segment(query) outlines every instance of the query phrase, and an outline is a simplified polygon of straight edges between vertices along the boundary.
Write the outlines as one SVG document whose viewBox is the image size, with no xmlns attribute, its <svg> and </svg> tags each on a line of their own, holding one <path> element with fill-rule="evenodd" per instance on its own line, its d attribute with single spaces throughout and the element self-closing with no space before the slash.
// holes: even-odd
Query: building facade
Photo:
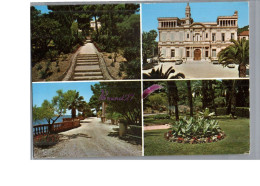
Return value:
<svg viewBox="0 0 260 186">
<path fill-rule="evenodd" d="M 171 17 L 162 17 L 158 18 L 158 24 L 159 38 L 158 47 L 163 62 L 164 61 L 172 61 L 176 60 L 181 59 L 189 61 L 193 60 L 197 60 L 201 61 L 206 60 L 216 60 L 218 52 L 232 44 L 230 40 L 233 39 L 237 40 L 237 30 L 238 26 L 237 22 L 238 18 L 238 14 L 237 10 L 232 16 L 218 16 L 216 22 L 194 22 L 191 16 L 191 10 L 188 2 L 185 11 L 185 18 Z"/>
</svg>

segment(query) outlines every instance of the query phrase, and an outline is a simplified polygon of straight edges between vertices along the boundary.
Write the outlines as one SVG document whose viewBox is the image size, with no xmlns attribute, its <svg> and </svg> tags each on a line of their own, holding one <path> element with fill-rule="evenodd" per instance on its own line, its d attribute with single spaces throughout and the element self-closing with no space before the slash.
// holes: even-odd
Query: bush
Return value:
<svg viewBox="0 0 260 186">
<path fill-rule="evenodd" d="M 249 118 L 250 116 L 249 108 L 247 107 L 237 107 L 236 110 L 235 116 L 236 114 L 236 116 Z"/>
<path fill-rule="evenodd" d="M 224 133 L 221 129 L 218 123 L 218 121 L 214 120 L 209 120 L 202 117 L 200 117 L 196 119 L 191 117 L 190 119 L 186 119 L 186 117 L 178 121 L 173 125 L 172 126 L 172 130 L 166 133 L 165 133 L 164 137 L 168 140 L 173 141 L 171 142 L 186 143 L 192 143 L 190 144 L 197 143 L 202 143 L 215 142 L 224 138 L 225 134 Z"/>
<path fill-rule="evenodd" d="M 170 119 L 170 116 L 166 114 L 157 114 L 159 115 L 155 115 L 154 118 L 155 120 L 164 119 Z"/>
<path fill-rule="evenodd" d="M 37 64 L 36 69 L 38 71 L 42 69 L 43 68 L 41 64 Z"/>
<path fill-rule="evenodd" d="M 42 148 L 46 148 L 54 145 L 58 143 L 59 142 L 59 138 L 58 134 L 46 134 L 42 135 L 39 135 L 35 137 L 34 136 L 33 143 L 34 141 L 34 146 Z"/>
<path fill-rule="evenodd" d="M 236 116 L 249 118 L 250 114 L 249 109 L 248 107 L 236 107 L 235 117 Z M 221 107 L 223 108 L 218 108 L 216 109 L 217 115 L 226 115 L 228 114 L 227 112 L 227 108 L 225 107 Z"/>
<path fill-rule="evenodd" d="M 119 70 L 121 71 L 125 71 L 125 67 L 124 63 L 120 63 Z"/>
<path fill-rule="evenodd" d="M 142 136 L 142 126 L 134 125 L 129 125 L 130 129 L 130 133 L 137 136 Z"/>
<path fill-rule="evenodd" d="M 110 55 L 107 57 L 110 59 L 112 59 L 112 56 Z"/>
<path fill-rule="evenodd" d="M 50 58 L 50 61 L 54 61 L 58 56 L 58 51 L 56 50 L 49 50 L 46 54 L 46 56 L 49 60 Z"/>
<path fill-rule="evenodd" d="M 115 63 L 113 61 L 111 64 L 111 67 L 115 67 Z"/>
<path fill-rule="evenodd" d="M 41 70 L 39 74 L 40 74 L 40 79 L 44 79 L 47 78 L 48 74 L 46 70 L 42 69 L 44 70 Z"/>
<path fill-rule="evenodd" d="M 216 114 L 219 115 L 227 115 L 227 108 L 225 107 L 221 107 L 223 108 L 216 108 Z"/>
</svg>

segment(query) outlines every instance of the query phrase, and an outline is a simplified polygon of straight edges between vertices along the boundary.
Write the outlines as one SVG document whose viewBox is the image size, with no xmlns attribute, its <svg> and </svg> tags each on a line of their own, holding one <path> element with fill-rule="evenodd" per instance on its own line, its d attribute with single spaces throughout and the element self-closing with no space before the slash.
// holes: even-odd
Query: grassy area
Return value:
<svg viewBox="0 0 260 186">
<path fill-rule="evenodd" d="M 170 142 L 164 139 L 164 133 L 169 130 L 162 130 L 144 131 L 144 156 L 159 155 L 198 155 L 221 154 L 241 154 L 249 152 L 249 118 L 240 118 L 238 119 L 218 119 L 221 127 L 224 131 L 226 135 L 225 139 L 217 142 L 201 144 L 185 144 Z"/>
</svg>

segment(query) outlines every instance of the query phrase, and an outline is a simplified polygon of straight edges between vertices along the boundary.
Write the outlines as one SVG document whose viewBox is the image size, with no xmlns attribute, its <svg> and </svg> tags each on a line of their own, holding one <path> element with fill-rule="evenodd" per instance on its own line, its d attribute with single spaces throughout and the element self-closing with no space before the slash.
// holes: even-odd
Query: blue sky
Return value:
<svg viewBox="0 0 260 186">
<path fill-rule="evenodd" d="M 46 99 L 50 101 L 51 101 L 53 97 L 57 95 L 56 91 L 60 89 L 62 89 L 64 93 L 65 92 L 69 90 L 75 90 L 79 92 L 81 96 L 83 96 L 85 101 L 89 102 L 89 100 L 93 94 L 91 90 L 91 85 L 93 85 L 97 83 L 98 82 L 65 82 L 61 83 L 33 83 L 32 85 L 32 89 L 33 105 L 41 106 L 42 102 Z M 69 112 L 68 109 L 66 114 L 70 114 L 70 110 Z"/>
<path fill-rule="evenodd" d="M 238 12 L 238 26 L 243 27 L 249 24 L 249 13 L 248 2 L 209 2 L 205 3 L 189 3 L 191 10 L 191 16 L 195 22 L 216 22 L 218 16 L 226 16 L 233 15 L 235 10 L 239 11 Z M 153 3 L 151 4 L 142 4 L 142 31 L 149 31 L 153 29 L 157 30 L 158 24 L 157 17 L 174 17 L 185 18 L 185 10 L 187 3 Z"/>
<path fill-rule="evenodd" d="M 37 10 L 41 10 L 41 13 L 48 13 L 50 10 L 49 11 L 46 5 L 40 5 L 38 6 L 34 6 Z"/>
</svg>

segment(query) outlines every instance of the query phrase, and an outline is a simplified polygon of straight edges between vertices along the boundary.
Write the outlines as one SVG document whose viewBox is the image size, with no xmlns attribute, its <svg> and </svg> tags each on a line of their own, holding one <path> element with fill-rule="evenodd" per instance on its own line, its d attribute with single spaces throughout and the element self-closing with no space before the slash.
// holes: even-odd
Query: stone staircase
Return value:
<svg viewBox="0 0 260 186">
<path fill-rule="evenodd" d="M 99 64 L 99 60 L 97 54 L 78 54 L 77 56 L 75 69 L 74 72 L 72 79 L 72 80 L 76 81 L 93 80 L 104 80 L 104 78 L 101 70 Z"/>
</svg>

